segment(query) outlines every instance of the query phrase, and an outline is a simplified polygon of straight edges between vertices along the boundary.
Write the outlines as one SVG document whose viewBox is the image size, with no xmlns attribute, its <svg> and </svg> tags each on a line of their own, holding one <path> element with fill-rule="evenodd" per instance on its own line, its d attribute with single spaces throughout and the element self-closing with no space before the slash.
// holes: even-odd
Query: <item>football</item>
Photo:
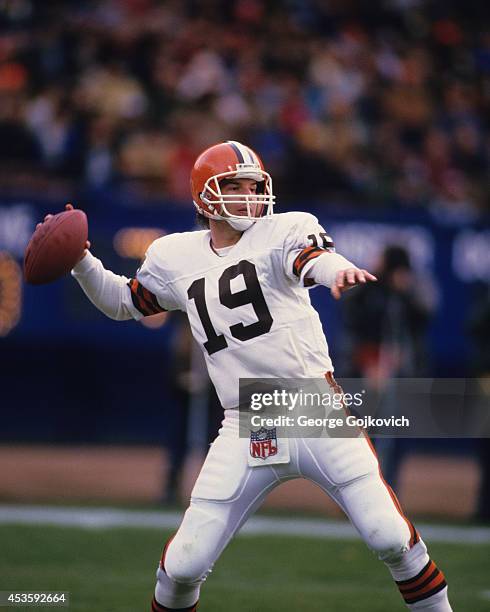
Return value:
<svg viewBox="0 0 490 612">
<path fill-rule="evenodd" d="M 88 224 L 86 214 L 80 210 L 69 210 L 52 216 L 37 228 L 27 246 L 24 261 L 24 275 L 26 282 L 35 285 L 50 283 L 68 274 L 82 256 L 88 237 Z"/>
</svg>

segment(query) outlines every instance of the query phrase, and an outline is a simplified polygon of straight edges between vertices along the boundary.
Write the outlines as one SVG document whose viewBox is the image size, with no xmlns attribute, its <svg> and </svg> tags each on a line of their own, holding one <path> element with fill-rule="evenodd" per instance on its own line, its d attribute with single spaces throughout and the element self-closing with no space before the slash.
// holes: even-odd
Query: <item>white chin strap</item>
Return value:
<svg viewBox="0 0 490 612">
<path fill-rule="evenodd" d="M 255 224 L 256 219 L 245 218 L 241 219 L 233 218 L 226 218 L 222 220 L 224 220 L 233 228 L 238 231 L 245 231 Z"/>
</svg>

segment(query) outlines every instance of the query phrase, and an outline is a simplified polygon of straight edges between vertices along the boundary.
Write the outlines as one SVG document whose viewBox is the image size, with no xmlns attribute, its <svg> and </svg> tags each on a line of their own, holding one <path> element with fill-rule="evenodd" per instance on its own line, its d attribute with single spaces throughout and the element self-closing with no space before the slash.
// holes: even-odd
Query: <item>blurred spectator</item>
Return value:
<svg viewBox="0 0 490 612">
<path fill-rule="evenodd" d="M 29 127 L 23 120 L 18 100 L 12 97 L 5 97 L 0 105 L 0 158 L 3 168 L 7 167 L 11 171 L 15 171 L 19 169 L 28 169 L 36 165 L 40 160 L 41 154 L 39 144 L 36 139 L 35 135 Z"/>
<path fill-rule="evenodd" d="M 225 138 L 240 139 L 255 146 L 273 172 L 281 201 L 303 199 L 334 200 L 354 205 L 429 207 L 437 218 L 457 223 L 474 219 L 489 209 L 488 192 L 490 137 L 488 127 L 489 110 L 490 36 L 484 3 L 449 1 L 442 4 L 402 0 L 370 3 L 368 12 L 364 1 L 341 2 L 245 0 L 224 1 L 90 0 L 42 3 L 31 0 L 11 0 L 0 5 L 0 95 L 2 143 L 9 142 L 21 176 L 35 165 L 52 181 L 72 180 L 78 186 L 99 189 L 131 183 L 173 199 L 188 201 L 187 172 L 192 155 L 206 146 Z M 3 158 L 11 149 L 4 143 Z"/>
<path fill-rule="evenodd" d="M 88 186 L 92 188 L 102 188 L 110 184 L 113 177 L 114 168 L 113 166 L 114 132 L 114 123 L 111 118 L 102 117 L 98 117 L 90 124 L 88 132 L 88 145 L 86 148 L 86 152 L 84 168 L 84 177 Z"/>
<path fill-rule="evenodd" d="M 379 416 L 397 415 L 397 403 L 391 392 L 391 382 L 394 378 L 423 376 L 427 374 L 426 330 L 434 305 L 430 296 L 431 292 L 412 269 L 408 252 L 399 246 L 389 246 L 384 251 L 376 273 L 379 282 L 366 285 L 348 295 L 345 306 L 346 330 L 349 337 L 351 374 L 365 379 L 368 386 L 384 394 Z M 395 488 L 403 449 L 403 440 L 391 438 L 379 438 L 374 440 L 385 478 Z"/>
<path fill-rule="evenodd" d="M 376 272 L 378 282 L 367 285 L 347 295 L 345 310 L 347 331 L 352 339 L 353 350 L 351 360 L 354 375 L 383 379 L 394 376 L 411 376 L 422 375 L 427 366 L 426 344 L 425 333 L 434 304 L 430 289 L 415 273 L 411 265 L 409 255 L 404 248 L 396 246 L 388 246 L 383 253 Z"/>
</svg>

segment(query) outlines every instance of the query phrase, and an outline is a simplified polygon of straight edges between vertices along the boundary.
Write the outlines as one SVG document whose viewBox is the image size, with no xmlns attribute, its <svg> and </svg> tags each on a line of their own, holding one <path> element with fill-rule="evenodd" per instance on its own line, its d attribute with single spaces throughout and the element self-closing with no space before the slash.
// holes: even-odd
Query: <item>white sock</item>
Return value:
<svg viewBox="0 0 490 612">
<path fill-rule="evenodd" d="M 398 586 L 408 608 L 412 610 L 429 610 L 433 612 L 452 612 L 447 595 L 447 585 L 443 574 L 427 554 L 427 549 L 423 541 L 419 541 L 395 559 L 385 559 L 385 562 Z"/>
</svg>

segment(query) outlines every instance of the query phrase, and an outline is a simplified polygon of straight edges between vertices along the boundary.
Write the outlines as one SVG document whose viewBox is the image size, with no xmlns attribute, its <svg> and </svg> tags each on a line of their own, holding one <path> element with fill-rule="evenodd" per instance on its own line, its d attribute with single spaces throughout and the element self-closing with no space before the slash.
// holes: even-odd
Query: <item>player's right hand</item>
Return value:
<svg viewBox="0 0 490 612">
<path fill-rule="evenodd" d="M 79 260 L 80 261 L 84 258 L 91 246 L 91 242 L 87 240 L 85 247 L 86 247 L 82 255 Z M 55 215 L 49 214 L 47 214 L 44 218 L 43 222 L 37 224 L 36 229 L 40 227 L 44 221 L 45 222 L 54 216 Z M 74 210 L 73 204 L 69 203 L 68 202 L 65 206 L 65 210 L 67 211 Z"/>
</svg>

